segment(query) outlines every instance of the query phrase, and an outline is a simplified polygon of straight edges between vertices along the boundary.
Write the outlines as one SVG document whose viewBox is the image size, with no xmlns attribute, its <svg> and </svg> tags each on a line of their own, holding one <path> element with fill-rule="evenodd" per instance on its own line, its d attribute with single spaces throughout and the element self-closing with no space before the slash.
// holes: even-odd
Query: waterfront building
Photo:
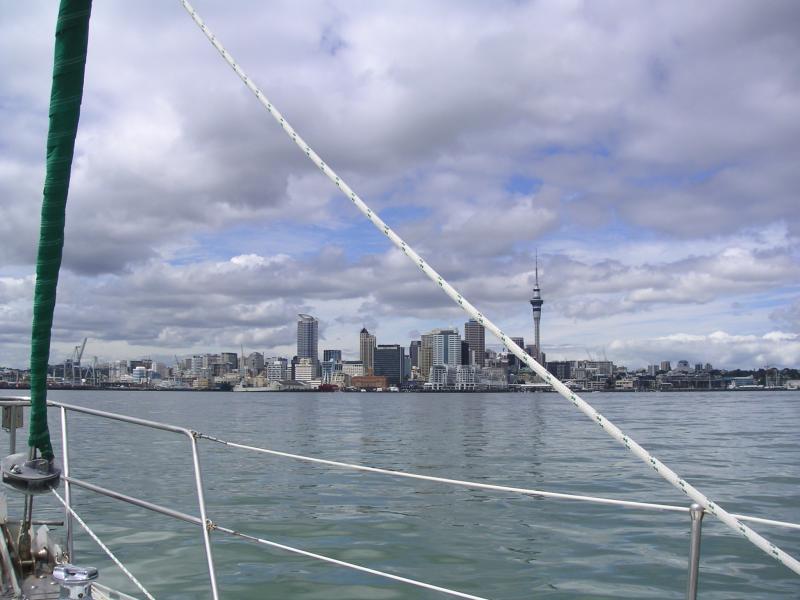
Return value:
<svg viewBox="0 0 800 600">
<path fill-rule="evenodd" d="M 369 375 L 365 375 L 361 376 L 356 376 L 351 378 L 351 383 L 353 387 L 364 389 L 377 389 L 386 390 L 389 386 L 388 380 L 385 376 Z"/>
<path fill-rule="evenodd" d="M 142 383 L 146 381 L 147 377 L 147 368 L 143 366 L 137 366 L 132 369 L 131 374 L 132 378 L 135 383 Z"/>
<path fill-rule="evenodd" d="M 286 358 L 274 357 L 269 360 L 266 365 L 266 376 L 269 381 L 284 381 L 290 379 L 288 365 L 288 361 Z"/>
<path fill-rule="evenodd" d="M 541 358 L 540 330 L 541 310 L 543 303 L 540 290 L 538 278 L 538 251 L 536 255 L 535 272 L 535 282 L 532 296 L 530 302 L 532 309 L 534 324 L 534 338 L 535 354 L 532 355 L 537 362 L 543 362 Z"/>
<path fill-rule="evenodd" d="M 479 366 L 484 366 L 485 362 L 485 328 L 473 318 L 464 324 L 464 334 L 465 340 L 469 346 L 470 351 L 474 353 L 474 362 Z"/>
<path fill-rule="evenodd" d="M 302 357 L 304 358 L 299 358 L 298 362 L 295 366 L 294 380 L 302 382 L 310 382 L 316 378 L 316 361 L 312 358 Z"/>
<path fill-rule="evenodd" d="M 385 376 L 390 385 L 399 387 L 403 379 L 403 364 L 404 348 L 399 345 L 385 345 L 381 344 L 376 347 L 374 351 L 374 370 L 373 374 L 377 376 Z"/>
<path fill-rule="evenodd" d="M 365 374 L 373 374 L 374 370 L 374 352 L 376 344 L 376 337 L 368 332 L 365 326 L 361 331 L 359 337 L 360 359 L 364 367 Z"/>
<path fill-rule="evenodd" d="M 466 365 L 462 364 L 457 366 L 455 372 L 455 389 L 460 390 L 474 391 L 476 387 L 477 377 L 477 368 L 473 365 Z"/>
<path fill-rule="evenodd" d="M 325 349 L 323 352 L 323 361 L 329 361 L 342 362 L 342 351 L 337 349 Z"/>
<path fill-rule="evenodd" d="M 341 369 L 343 373 L 351 377 L 358 377 L 366 375 L 364 365 L 361 361 L 342 361 L 342 367 Z"/>
<path fill-rule="evenodd" d="M 448 384 L 448 366 L 443 364 L 435 364 L 431 366 L 429 378 L 426 387 L 435 390 L 442 390 L 447 388 Z"/>
<path fill-rule="evenodd" d="M 662 371 L 668 372 L 672 370 L 670 361 L 661 361 L 660 365 L 659 370 Z"/>
<path fill-rule="evenodd" d="M 318 320 L 312 316 L 305 314 L 298 314 L 299 318 L 297 324 L 297 355 L 299 359 L 307 358 L 311 359 L 315 362 L 319 361 L 318 348 Z"/>
</svg>

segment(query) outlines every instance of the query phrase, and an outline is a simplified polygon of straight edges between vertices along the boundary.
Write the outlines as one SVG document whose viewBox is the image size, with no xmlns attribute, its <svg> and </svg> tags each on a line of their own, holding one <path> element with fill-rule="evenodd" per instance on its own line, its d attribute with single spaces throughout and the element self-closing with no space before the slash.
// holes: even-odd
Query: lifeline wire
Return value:
<svg viewBox="0 0 800 600">
<path fill-rule="evenodd" d="M 486 598 L 473 595 L 408 578 L 377 570 L 296 548 L 247 534 L 211 523 L 210 527 L 215 530 L 260 544 L 286 551 L 291 553 L 316 559 L 322 561 L 401 582 L 418 587 L 435 591 L 448 595 L 473 600 L 489 600 Z"/>
<path fill-rule="evenodd" d="M 66 504 L 65 500 L 53 489 L 51 489 L 52 492 L 65 508 L 75 519 L 109 557 L 138 588 L 149 600 L 155 600 L 155 599 L 113 553 L 88 526 L 72 508 Z M 70 561 L 74 558 L 70 556 Z"/>
<path fill-rule="evenodd" d="M 524 351 L 446 281 L 409 246 L 342 180 L 296 132 L 243 70 L 203 21 L 187 0 L 180 0 L 184 7 L 212 44 L 288 135 L 308 157 L 353 203 L 371 222 L 378 229 L 470 316 L 481 324 L 500 340 L 511 352 L 553 387 L 559 394 L 573 403 L 577 408 L 636 456 L 655 470 L 658 474 L 733 530 L 796 573 L 800 576 L 800 562 L 749 527 L 711 500 L 656 458 L 555 377 Z"/>
<path fill-rule="evenodd" d="M 469 488 L 499 491 L 546 498 L 581 501 L 592 503 L 638 509 L 689 513 L 691 508 L 683 506 L 624 500 L 600 497 L 546 491 L 542 490 L 491 484 L 426 475 L 317 458 L 232 442 L 198 432 L 198 437 L 230 447 L 307 462 L 360 471 L 447 484 Z M 738 514 L 733 515 L 741 520 L 800 530 L 800 524 Z"/>
</svg>

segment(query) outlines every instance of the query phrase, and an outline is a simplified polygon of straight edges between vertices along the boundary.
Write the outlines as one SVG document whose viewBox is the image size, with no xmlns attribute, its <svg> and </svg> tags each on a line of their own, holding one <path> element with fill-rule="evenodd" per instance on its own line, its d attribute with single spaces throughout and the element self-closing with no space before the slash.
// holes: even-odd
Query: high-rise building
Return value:
<svg viewBox="0 0 800 600">
<path fill-rule="evenodd" d="M 482 367 L 485 363 L 485 330 L 483 326 L 474 319 L 470 319 L 464 326 L 464 334 L 465 340 L 469 345 L 470 350 L 474 352 L 475 364 Z"/>
<path fill-rule="evenodd" d="M 536 349 L 536 353 L 533 357 L 537 362 L 541 362 L 540 328 L 541 312 L 541 308 L 543 304 L 538 279 L 538 250 L 536 255 L 535 276 L 535 282 L 531 299 L 529 301 L 532 307 L 534 323 L 534 344 Z"/>
<path fill-rule="evenodd" d="M 660 370 L 668 372 L 672 370 L 670 361 L 661 361 L 660 364 Z"/>
<path fill-rule="evenodd" d="M 316 362 L 319 360 L 318 349 L 318 320 L 312 316 L 305 314 L 298 314 L 299 319 L 297 323 L 297 358 L 309 358 Z"/>
<path fill-rule="evenodd" d="M 422 336 L 422 342 L 418 352 L 418 375 L 419 379 L 427 381 L 430 375 L 431 367 L 433 364 L 432 360 L 433 356 L 432 346 L 430 344 L 431 339 L 428 339 L 428 345 L 426 345 L 426 336 Z"/>
<path fill-rule="evenodd" d="M 436 329 L 427 334 L 430 336 L 432 353 L 432 365 L 446 365 L 455 366 L 461 363 L 461 340 L 459 332 L 455 329 Z"/>
<path fill-rule="evenodd" d="M 470 349 L 469 345 L 465 340 L 461 340 L 461 351 L 460 349 L 461 358 L 460 365 L 469 365 L 475 363 L 471 356 L 472 353 Z"/>
<path fill-rule="evenodd" d="M 323 361 L 328 361 L 341 362 L 342 358 L 342 351 L 337 349 L 325 349 L 323 352 Z"/>
<path fill-rule="evenodd" d="M 421 346 L 421 340 L 414 340 L 410 342 L 409 351 L 409 356 L 411 363 L 411 367 L 419 367 L 418 356 L 419 350 Z"/>
<path fill-rule="evenodd" d="M 370 375 L 374 374 L 374 353 L 376 342 L 375 336 L 370 334 L 364 326 L 360 333 L 360 359 L 364 366 L 365 374 Z"/>
<path fill-rule="evenodd" d="M 404 348 L 399 345 L 386 345 L 380 344 L 374 350 L 374 375 L 379 376 L 385 376 L 389 384 L 393 386 L 400 386 L 403 378 L 403 364 Z"/>
</svg>

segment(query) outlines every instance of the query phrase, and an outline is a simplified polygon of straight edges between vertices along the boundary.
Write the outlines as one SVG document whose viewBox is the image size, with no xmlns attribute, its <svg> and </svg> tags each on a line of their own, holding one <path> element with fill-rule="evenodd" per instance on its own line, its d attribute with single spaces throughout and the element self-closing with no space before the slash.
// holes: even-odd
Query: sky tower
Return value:
<svg viewBox="0 0 800 600">
<path fill-rule="evenodd" d="M 541 362 L 540 330 L 541 308 L 543 304 L 538 279 L 538 249 L 536 254 L 535 279 L 535 284 L 533 290 L 533 294 L 530 301 L 532 308 L 534 323 L 534 335 L 535 353 L 534 357 L 537 362 Z"/>
</svg>

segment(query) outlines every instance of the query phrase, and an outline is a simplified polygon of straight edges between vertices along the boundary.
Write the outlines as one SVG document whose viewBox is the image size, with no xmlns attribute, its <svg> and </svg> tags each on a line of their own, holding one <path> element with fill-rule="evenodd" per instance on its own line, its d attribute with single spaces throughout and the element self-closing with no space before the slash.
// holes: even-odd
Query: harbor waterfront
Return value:
<svg viewBox="0 0 800 600">
<path fill-rule="evenodd" d="M 200 446 L 210 517 L 215 523 L 338 558 L 491 598 L 684 598 L 685 594 L 689 515 L 518 496 L 348 471 L 233 450 L 208 442 Z M 50 399 L 181 425 L 237 442 L 316 457 L 458 479 L 631 500 L 686 505 L 686 498 L 633 458 L 559 397 L 551 394 L 233 394 L 149 393 L 53 390 Z M 699 482 L 730 511 L 800 522 L 800 451 L 795 440 L 800 424 L 800 394 L 756 392 L 721 393 L 593 394 L 591 402 L 692 482 Z M 71 465 L 74 476 L 194 514 L 197 510 L 186 442 L 155 431 L 108 423 L 76 415 L 70 417 Z M 208 595 L 204 561 L 196 528 L 75 489 L 74 507 L 157 598 L 194 598 Z M 214 535 L 214 550 L 221 592 L 224 598 L 437 598 L 442 596 Z M 800 588 L 792 573 L 710 518 L 704 521 L 700 586 L 702 599 L 796 597 Z M 133 594 L 135 590 L 81 531 L 75 549 L 82 563 L 100 566 L 103 582 Z M 758 524 L 757 528 L 794 555 L 800 551 L 797 532 Z M 58 518 L 56 502 L 44 497 L 36 502 L 39 518 Z"/>
</svg>

